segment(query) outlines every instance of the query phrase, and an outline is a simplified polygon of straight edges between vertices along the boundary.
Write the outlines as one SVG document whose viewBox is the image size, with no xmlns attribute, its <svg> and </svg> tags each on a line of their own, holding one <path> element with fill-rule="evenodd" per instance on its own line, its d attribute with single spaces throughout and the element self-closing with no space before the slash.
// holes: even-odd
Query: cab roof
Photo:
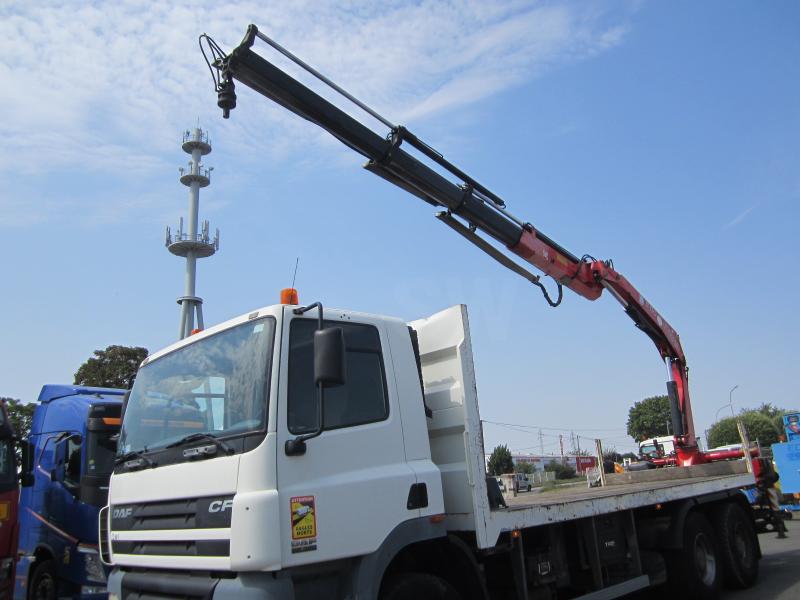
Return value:
<svg viewBox="0 0 800 600">
<path fill-rule="evenodd" d="M 39 403 L 45 404 L 63 397 L 80 395 L 119 396 L 123 396 L 126 390 L 110 388 L 56 384 L 47 384 L 43 386 L 38 398 Z"/>
</svg>

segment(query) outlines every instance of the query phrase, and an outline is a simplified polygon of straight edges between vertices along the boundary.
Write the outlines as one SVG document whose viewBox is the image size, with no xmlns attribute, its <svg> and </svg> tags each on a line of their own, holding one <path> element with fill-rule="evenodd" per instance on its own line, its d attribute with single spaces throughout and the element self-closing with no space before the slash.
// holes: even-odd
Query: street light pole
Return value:
<svg viewBox="0 0 800 600">
<path fill-rule="evenodd" d="M 733 391 L 737 389 L 739 386 L 738 384 L 731 388 L 731 389 L 729 393 L 729 405 L 731 410 L 732 416 L 732 417 L 736 417 L 735 416 L 732 404 L 732 397 Z"/>
<path fill-rule="evenodd" d="M 733 391 L 737 389 L 739 386 L 737 383 L 729 392 L 729 402 L 718 409 L 715 416 L 715 421 L 717 421 L 719 417 L 719 413 L 726 408 L 730 407 L 733 419 L 735 415 L 732 405 L 732 395 Z"/>
</svg>

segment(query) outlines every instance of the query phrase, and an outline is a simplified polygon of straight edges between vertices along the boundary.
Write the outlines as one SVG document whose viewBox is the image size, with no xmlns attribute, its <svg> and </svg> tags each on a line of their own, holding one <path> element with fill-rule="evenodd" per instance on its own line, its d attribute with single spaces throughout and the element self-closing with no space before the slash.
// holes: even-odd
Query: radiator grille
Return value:
<svg viewBox="0 0 800 600">
<path fill-rule="evenodd" d="M 180 529 L 193 529 L 226 528 L 230 527 L 233 495 L 212 497 L 190 498 L 158 502 L 111 505 L 111 527 L 113 531 L 134 531 Z"/>
</svg>

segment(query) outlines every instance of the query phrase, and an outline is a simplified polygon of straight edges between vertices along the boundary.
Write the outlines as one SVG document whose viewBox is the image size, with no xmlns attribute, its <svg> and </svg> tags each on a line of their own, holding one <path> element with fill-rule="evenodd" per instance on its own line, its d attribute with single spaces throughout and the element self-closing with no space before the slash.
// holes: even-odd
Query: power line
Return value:
<svg viewBox="0 0 800 600">
<path fill-rule="evenodd" d="M 627 430 L 623 428 L 590 428 L 582 429 L 558 428 L 535 425 L 528 425 L 500 422 L 483 419 L 484 423 L 502 426 L 509 426 L 527 429 L 543 430 L 567 432 L 572 431 L 582 432 L 603 431 L 621 432 Z"/>
</svg>

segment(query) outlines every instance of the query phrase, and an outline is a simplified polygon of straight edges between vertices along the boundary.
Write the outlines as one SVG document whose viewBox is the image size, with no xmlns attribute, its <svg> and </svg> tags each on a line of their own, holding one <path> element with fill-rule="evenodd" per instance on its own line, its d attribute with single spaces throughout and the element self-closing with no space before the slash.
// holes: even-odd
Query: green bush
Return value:
<svg viewBox="0 0 800 600">
<path fill-rule="evenodd" d="M 555 472 L 556 479 L 570 479 L 575 477 L 576 473 L 575 469 L 570 466 L 560 464 L 555 461 L 551 461 L 550 463 L 545 466 L 545 471 Z"/>
<path fill-rule="evenodd" d="M 748 411 L 740 414 L 738 418 L 742 419 L 751 442 L 758 440 L 762 446 L 768 446 L 777 442 L 779 433 L 773 421 L 762 413 L 755 411 Z M 741 443 L 735 419 L 730 417 L 721 420 L 714 424 L 709 430 L 707 442 L 710 448 Z"/>
</svg>

